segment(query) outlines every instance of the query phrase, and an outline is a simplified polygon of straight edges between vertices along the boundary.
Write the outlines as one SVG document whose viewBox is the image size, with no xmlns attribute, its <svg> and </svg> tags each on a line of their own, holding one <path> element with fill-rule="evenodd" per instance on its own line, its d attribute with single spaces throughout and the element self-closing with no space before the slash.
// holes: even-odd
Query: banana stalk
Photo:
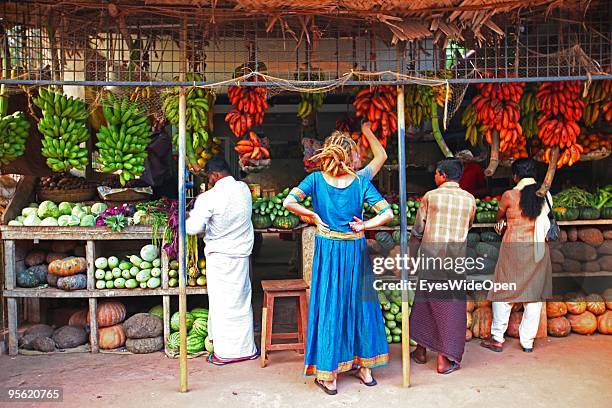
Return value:
<svg viewBox="0 0 612 408">
<path fill-rule="evenodd" d="M 431 115 L 431 119 L 432 127 L 434 138 L 442 152 L 446 158 L 453 157 L 453 155 L 451 151 L 448 147 L 444 139 L 440 130 L 438 117 L 437 110 L 438 108 L 436 100 L 433 96 L 430 100 Z"/>
<path fill-rule="evenodd" d="M 489 164 L 484 173 L 488 177 L 492 176 L 495 172 L 499 164 L 500 137 L 499 132 L 495 129 L 491 129 L 491 148 L 490 159 Z"/>
<path fill-rule="evenodd" d="M 554 146 L 551 151 L 550 157 L 550 161 L 548 167 L 544 180 L 540 188 L 535 194 L 540 197 L 545 197 L 551 186 L 553 181 L 556 170 L 556 165 L 560 154 L 560 150 L 559 146 Z"/>
</svg>

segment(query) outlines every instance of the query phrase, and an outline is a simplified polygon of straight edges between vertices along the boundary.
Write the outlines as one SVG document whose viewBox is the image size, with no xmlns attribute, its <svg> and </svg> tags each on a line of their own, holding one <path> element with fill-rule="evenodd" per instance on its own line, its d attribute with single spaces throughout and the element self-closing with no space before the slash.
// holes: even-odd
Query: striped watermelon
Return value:
<svg viewBox="0 0 612 408">
<path fill-rule="evenodd" d="M 168 337 L 167 344 L 168 348 L 174 351 L 178 351 L 179 347 L 179 340 L 180 336 L 178 332 L 174 332 L 176 333 L 171 333 Z"/>
<path fill-rule="evenodd" d="M 171 319 L 170 324 L 172 331 L 178 331 L 179 329 L 179 312 L 175 312 L 172 316 Z M 191 330 L 191 329 L 193 325 L 194 319 L 193 315 L 190 312 L 186 312 L 186 323 L 187 331 Z"/>
<path fill-rule="evenodd" d="M 196 335 L 205 338 L 207 335 L 208 330 L 207 319 L 201 318 L 196 318 L 193 324 L 191 331 L 190 330 L 190 335 Z"/>
<path fill-rule="evenodd" d="M 156 305 L 149 310 L 148 313 L 159 317 L 163 319 L 163 306 L 161 305 Z"/>
<path fill-rule="evenodd" d="M 190 312 L 194 318 L 194 319 L 203 318 L 207 319 L 209 314 L 209 313 L 208 309 L 202 308 L 195 308 L 190 311 Z"/>
<path fill-rule="evenodd" d="M 212 340 L 207 336 L 205 339 L 205 346 L 206 350 L 210 353 L 213 353 L 214 349 Z"/>
<path fill-rule="evenodd" d="M 199 336 L 195 335 L 190 335 L 188 336 L 187 337 L 187 352 L 188 354 L 192 354 L 197 353 L 204 350 L 205 348 L 205 339 Z"/>
</svg>

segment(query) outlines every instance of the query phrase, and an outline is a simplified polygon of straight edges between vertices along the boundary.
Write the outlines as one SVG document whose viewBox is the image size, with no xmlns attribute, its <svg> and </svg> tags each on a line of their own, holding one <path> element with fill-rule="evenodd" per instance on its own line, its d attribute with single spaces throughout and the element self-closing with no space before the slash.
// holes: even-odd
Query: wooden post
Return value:
<svg viewBox="0 0 612 408">
<path fill-rule="evenodd" d="M 6 298 L 7 304 L 8 326 L 9 334 L 8 347 L 8 351 L 9 355 L 14 356 L 18 354 L 18 336 L 17 329 L 18 323 L 17 298 Z"/>
<path fill-rule="evenodd" d="M 98 336 L 97 308 L 97 298 L 89 298 L 89 306 L 90 328 L 90 347 L 92 353 L 99 353 Z"/>
<path fill-rule="evenodd" d="M 180 392 L 188 392 L 188 384 L 186 338 L 187 334 L 186 323 L 186 313 L 187 309 L 186 300 L 186 229 L 185 225 L 186 219 L 186 109 L 186 89 L 182 85 L 179 90 L 178 163 L 179 216 L 178 236 L 179 245 L 179 332 Z M 185 81 L 187 69 L 187 22 L 184 18 L 181 33 L 181 59 L 182 67 L 180 75 L 181 81 Z"/>
<path fill-rule="evenodd" d="M 400 255 L 402 258 L 407 255 L 408 251 L 407 229 L 406 208 L 406 174 L 405 151 L 405 126 L 404 103 L 404 87 L 401 85 L 397 87 L 398 131 L 398 151 L 400 214 Z M 410 348 L 409 325 L 409 309 L 408 292 L 406 288 L 402 292 L 402 384 L 405 388 L 410 386 Z M 409 278 L 407 269 L 403 268 L 401 271 L 401 278 L 403 284 L 407 283 Z"/>
<path fill-rule="evenodd" d="M 8 351 L 9 355 L 13 356 L 18 354 L 18 335 L 17 330 L 19 317 L 18 316 L 17 299 L 13 298 L 7 298 L 7 307 L 8 333 L 9 337 L 8 342 Z M 15 240 L 4 240 L 4 262 L 5 286 L 7 290 L 11 290 L 15 288 L 16 277 L 15 266 Z"/>
<path fill-rule="evenodd" d="M 95 269 L 96 271 L 95 262 L 96 257 L 95 246 L 95 241 L 88 240 L 86 243 L 86 248 L 87 270 L 87 290 L 96 290 L 95 283 Z"/>
</svg>

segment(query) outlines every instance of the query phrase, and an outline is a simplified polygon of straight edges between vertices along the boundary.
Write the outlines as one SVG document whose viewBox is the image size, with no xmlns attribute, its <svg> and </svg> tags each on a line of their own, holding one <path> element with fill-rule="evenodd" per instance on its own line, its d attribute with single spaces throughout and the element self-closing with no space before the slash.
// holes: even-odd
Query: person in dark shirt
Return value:
<svg viewBox="0 0 612 408">
<path fill-rule="evenodd" d="M 459 183 L 461 188 L 476 197 L 480 197 L 486 194 L 486 181 L 483 168 L 480 164 L 473 161 L 474 157 L 470 150 L 462 150 L 456 154 L 456 157 L 462 161 L 464 165 L 464 171 Z"/>
</svg>

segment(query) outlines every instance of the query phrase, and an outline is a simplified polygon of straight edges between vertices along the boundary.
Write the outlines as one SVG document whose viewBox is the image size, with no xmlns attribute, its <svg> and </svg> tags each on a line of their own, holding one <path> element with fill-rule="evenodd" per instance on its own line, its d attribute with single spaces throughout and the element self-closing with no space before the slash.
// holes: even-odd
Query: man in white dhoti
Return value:
<svg viewBox="0 0 612 408">
<path fill-rule="evenodd" d="M 205 174 L 212 188 L 198 196 L 186 222 L 186 232 L 191 235 L 204 233 L 205 251 L 207 266 L 207 279 L 209 302 L 209 335 L 214 345 L 214 352 L 209 359 L 211 363 L 219 365 L 256 358 L 258 353 L 254 340 L 251 298 L 251 285 L 249 277 L 249 257 L 253 248 L 254 234 L 251 218 L 252 204 L 251 192 L 246 184 L 231 177 L 229 165 L 222 158 L 213 158 L 205 165 Z"/>
</svg>

